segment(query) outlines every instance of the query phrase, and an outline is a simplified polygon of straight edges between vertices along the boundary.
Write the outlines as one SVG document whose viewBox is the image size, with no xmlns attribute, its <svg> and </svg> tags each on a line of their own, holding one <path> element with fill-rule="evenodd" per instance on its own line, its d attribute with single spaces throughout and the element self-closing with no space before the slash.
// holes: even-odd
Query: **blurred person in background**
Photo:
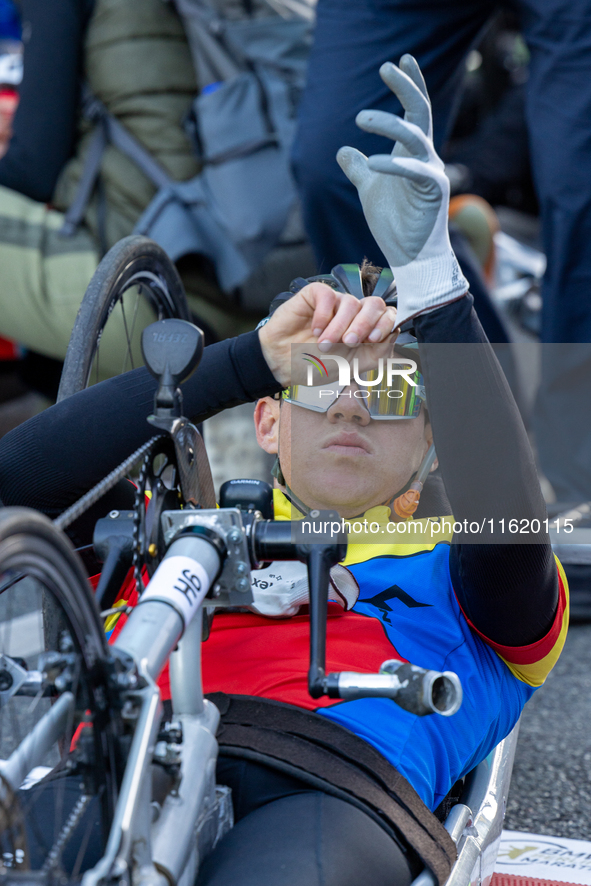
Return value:
<svg viewBox="0 0 591 886">
<path fill-rule="evenodd" d="M 548 261 L 543 287 L 542 342 L 568 343 L 568 347 L 543 353 L 542 395 L 538 400 L 535 419 L 540 460 L 558 501 L 564 505 L 591 499 L 591 415 L 581 407 L 591 392 L 591 298 L 591 11 L 591 0 L 512 0 L 510 7 L 516 15 L 530 55 L 529 77 L 525 94 L 525 111 L 532 167 L 542 223 L 542 245 Z M 439 150 L 450 132 L 466 57 L 501 4 L 490 0 L 361 0 L 319 0 L 314 46 L 310 60 L 307 88 L 301 103 L 299 129 L 294 150 L 294 162 L 307 228 L 321 269 L 330 268 L 338 256 L 347 255 L 350 261 L 370 260 L 381 266 L 385 262 L 365 223 L 353 188 L 333 160 L 339 147 L 353 138 L 356 114 L 365 107 L 400 113 L 400 107 L 375 74 L 376 63 L 399 59 L 403 53 L 412 53 L 420 63 L 433 104 L 435 148 Z M 366 155 L 385 151 L 384 140 L 369 131 L 357 143 Z"/>
<path fill-rule="evenodd" d="M 19 11 L 12 0 L 0 0 L 0 158 L 5 154 L 12 134 L 12 121 L 18 100 L 17 86 L 22 78 L 22 52 L 21 31 Z"/>
<path fill-rule="evenodd" d="M 24 51 L 24 69 L 19 102 L 13 119 L 0 108 L 0 137 L 5 147 L 0 162 L 0 334 L 57 361 L 63 359 L 80 302 L 103 253 L 130 233 L 157 190 L 135 163 L 109 143 L 102 155 L 99 178 L 80 224 L 71 236 L 62 235 L 65 213 L 76 195 L 95 126 L 84 117 L 80 96 L 83 82 L 175 181 L 189 180 L 199 172 L 199 164 L 182 122 L 198 89 L 186 35 L 173 4 L 155 0 L 50 0 L 21 0 Z M 181 269 L 191 310 L 210 341 L 250 328 L 258 319 L 238 310 L 233 300 L 219 289 L 213 269 L 196 258 Z M 48 387 L 56 391 L 62 364 L 49 362 L 36 375 L 53 376 Z"/>
<path fill-rule="evenodd" d="M 503 10 L 494 17 L 483 38 L 467 56 L 457 115 L 444 148 L 444 161 L 453 167 L 458 166 L 463 177 L 456 186 L 456 192 L 470 192 L 483 198 L 496 208 L 500 206 L 509 208 L 512 212 L 503 214 L 503 224 L 509 219 L 522 223 L 522 228 L 514 231 L 516 236 L 536 245 L 534 217 L 538 217 L 539 207 L 532 178 L 525 110 L 529 73 L 529 52 L 519 31 L 518 19 L 510 10 Z M 517 219 L 516 212 L 523 214 Z"/>
</svg>

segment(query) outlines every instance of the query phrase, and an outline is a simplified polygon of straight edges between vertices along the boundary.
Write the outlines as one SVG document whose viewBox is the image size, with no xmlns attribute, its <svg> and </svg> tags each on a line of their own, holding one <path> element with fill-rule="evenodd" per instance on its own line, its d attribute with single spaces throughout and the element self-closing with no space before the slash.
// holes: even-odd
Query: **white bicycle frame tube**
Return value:
<svg viewBox="0 0 591 886">
<path fill-rule="evenodd" d="M 194 534 L 173 542 L 114 645 L 132 657 L 146 686 L 129 696 L 140 705 L 137 723 L 113 820 L 105 854 L 99 863 L 83 877 L 83 886 L 96 886 L 108 877 L 120 877 L 134 865 L 134 886 L 168 886 L 177 882 L 193 852 L 198 817 L 215 784 L 217 745 L 215 738 L 219 715 L 215 706 L 203 700 L 200 668 L 202 604 L 220 568 L 220 555 L 208 541 Z M 154 827 L 151 821 L 150 797 L 152 760 L 162 712 L 159 690 L 155 682 L 169 657 L 171 661 L 171 687 L 174 710 L 183 726 L 183 746 L 180 787 L 175 797 L 167 800 Z"/>
<path fill-rule="evenodd" d="M 73 716 L 75 704 L 74 697 L 71 692 L 64 692 L 55 702 L 48 711 L 19 745 L 8 759 L 2 763 L 0 770 L 14 790 L 18 789 L 27 775 L 33 768 L 42 764 L 46 755 L 58 739 L 65 731 L 67 723 Z"/>
</svg>

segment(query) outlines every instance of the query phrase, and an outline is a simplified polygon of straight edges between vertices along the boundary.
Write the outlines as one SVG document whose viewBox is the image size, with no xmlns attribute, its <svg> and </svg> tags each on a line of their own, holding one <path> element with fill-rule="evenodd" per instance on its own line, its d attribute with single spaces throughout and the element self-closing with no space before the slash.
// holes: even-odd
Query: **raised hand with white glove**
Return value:
<svg viewBox="0 0 591 886">
<path fill-rule="evenodd" d="M 451 247 L 448 230 L 449 184 L 442 162 L 433 147 L 431 106 L 419 66 L 411 55 L 401 57 L 399 67 L 387 62 L 380 69 L 381 78 L 399 99 L 405 111 L 404 119 L 382 111 L 363 110 L 357 115 L 356 122 L 359 128 L 397 141 L 390 154 L 366 156 L 352 147 L 342 147 L 337 154 L 339 165 L 357 189 L 369 228 L 389 263 L 395 277 L 398 295 L 398 325 L 416 316 L 458 299 L 467 293 L 468 286 Z"/>
</svg>

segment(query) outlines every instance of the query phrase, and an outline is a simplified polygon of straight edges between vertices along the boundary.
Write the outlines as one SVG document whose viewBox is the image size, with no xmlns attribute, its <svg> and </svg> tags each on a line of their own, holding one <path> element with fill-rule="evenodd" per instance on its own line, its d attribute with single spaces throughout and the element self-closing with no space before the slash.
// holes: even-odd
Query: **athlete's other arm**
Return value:
<svg viewBox="0 0 591 886">
<path fill-rule="evenodd" d="M 455 520 L 468 526 L 468 532 L 455 533 L 450 553 L 452 584 L 465 615 L 486 638 L 505 646 L 525 646 L 544 638 L 555 620 L 559 599 L 557 570 L 544 520 L 547 515 L 527 434 L 510 388 L 481 327 L 469 296 L 434 312 L 422 315 L 414 321 L 429 400 L 429 413 L 442 476 Z M 509 519 L 518 519 L 520 527 L 540 527 L 540 531 L 522 535 L 509 535 Z"/>
<path fill-rule="evenodd" d="M 397 141 L 391 153 L 368 158 L 353 148 L 341 148 L 337 160 L 356 187 L 370 228 L 392 268 L 397 283 L 399 320 L 414 319 L 425 377 L 430 421 L 443 479 L 456 521 L 481 526 L 479 533 L 464 532 L 455 534 L 450 560 L 454 588 L 464 612 L 477 630 L 494 642 L 507 646 L 526 646 L 546 636 L 555 619 L 559 602 L 557 573 L 544 521 L 546 512 L 527 435 L 509 387 L 478 320 L 450 244 L 447 229 L 449 184 L 432 142 L 431 106 L 420 69 L 412 56 L 403 56 L 398 67 L 387 62 L 379 72 L 405 108 L 404 120 L 381 111 L 363 111 L 356 117 L 359 127 Z M 507 543 L 499 530 L 503 517 L 506 526 L 512 517 L 541 530 Z"/>
</svg>

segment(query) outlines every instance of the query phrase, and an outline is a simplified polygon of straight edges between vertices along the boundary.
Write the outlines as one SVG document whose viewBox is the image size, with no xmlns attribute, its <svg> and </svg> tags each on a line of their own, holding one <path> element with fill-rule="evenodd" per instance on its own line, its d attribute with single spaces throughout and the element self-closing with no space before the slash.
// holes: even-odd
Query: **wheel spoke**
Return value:
<svg viewBox="0 0 591 886">
<path fill-rule="evenodd" d="M 44 516 L 18 508 L 5 508 L 0 515 L 0 681 L 0 756 L 3 760 L 0 781 L 0 875 L 4 886 L 16 886 L 24 871 L 29 868 L 39 886 L 65 883 L 82 872 L 87 847 L 96 832 L 97 816 L 105 816 L 114 805 L 112 764 L 116 757 L 113 740 L 101 724 L 119 715 L 109 710 L 96 719 L 94 682 L 103 669 L 100 657 L 102 629 L 92 605 L 82 566 L 59 531 Z M 106 682 L 102 690 L 105 701 L 109 696 Z"/>
<path fill-rule="evenodd" d="M 130 337 L 133 343 L 133 339 L 140 301 L 143 296 L 143 290 L 142 286 L 138 284 L 136 296 L 135 301 L 134 311 L 132 319 Z M 126 371 L 126 362 L 125 360 L 122 372 Z M 130 353 L 130 357 L 132 356 Z"/>
<path fill-rule="evenodd" d="M 122 295 L 120 301 L 121 307 L 123 320 L 127 344 L 127 349 L 122 371 L 125 371 L 125 367 L 127 362 L 127 355 L 129 355 L 132 369 L 135 368 L 133 361 L 133 356 L 131 352 L 131 342 L 125 311 L 123 296 Z"/>
<path fill-rule="evenodd" d="M 101 337 L 97 342 L 93 365 L 95 378 L 93 383 L 96 384 L 100 379 L 100 346 L 102 335 L 101 331 Z"/>
<path fill-rule="evenodd" d="M 115 244 L 103 258 L 93 276 L 82 301 L 67 352 L 58 396 L 60 400 L 102 379 L 139 365 L 139 335 L 143 326 L 152 321 L 152 316 L 162 319 L 166 317 L 188 318 L 189 314 L 183 286 L 175 266 L 165 252 L 152 241 L 139 235 L 132 235 Z M 139 292 L 133 304 L 123 301 L 123 294 L 136 286 Z M 105 327 L 114 325 L 113 334 L 107 332 L 107 340 L 102 344 L 103 356 L 101 357 L 101 339 Z"/>
<path fill-rule="evenodd" d="M 83 861 L 90 839 L 94 825 L 93 819 L 89 816 L 85 831 L 80 841 L 78 853 L 72 871 L 72 878 L 74 881 L 78 879 Z M 104 788 L 101 788 L 101 792 L 103 792 Z"/>
</svg>

